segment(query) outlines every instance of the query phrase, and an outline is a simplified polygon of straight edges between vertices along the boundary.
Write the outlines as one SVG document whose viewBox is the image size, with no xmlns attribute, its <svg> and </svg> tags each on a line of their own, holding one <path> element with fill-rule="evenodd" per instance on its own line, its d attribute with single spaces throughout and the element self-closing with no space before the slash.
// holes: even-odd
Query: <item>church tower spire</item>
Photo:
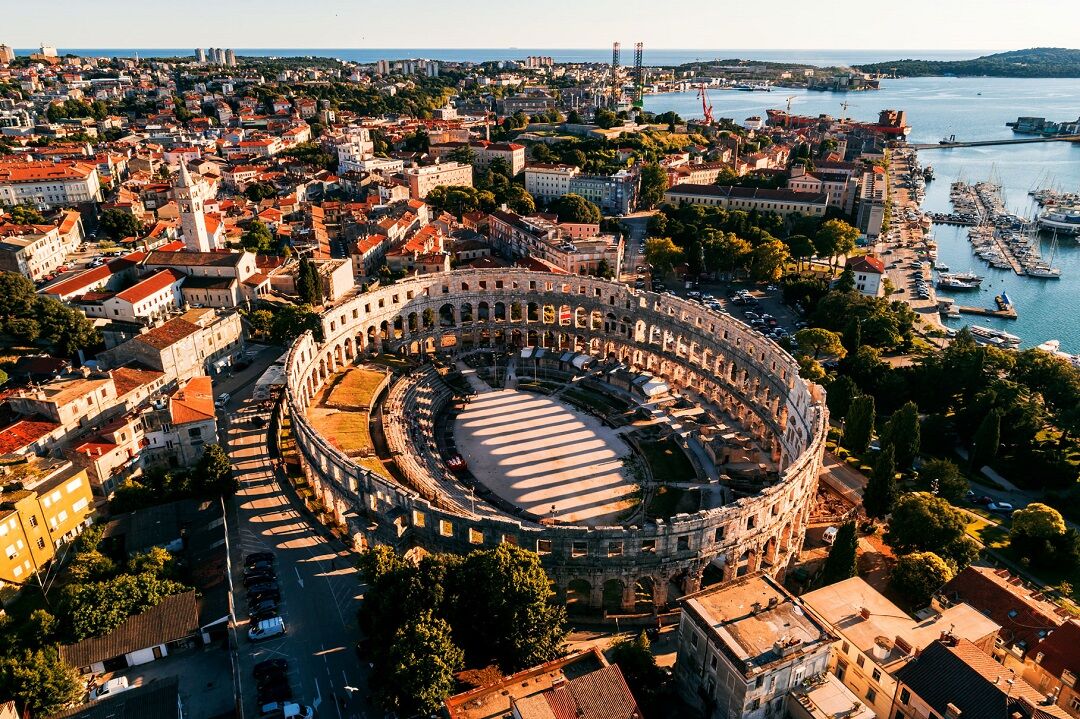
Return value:
<svg viewBox="0 0 1080 719">
<path fill-rule="evenodd" d="M 185 163 L 181 161 L 179 174 L 173 185 L 174 195 L 179 207 L 184 242 L 187 250 L 201 252 L 208 252 L 213 249 L 205 221 L 201 188 L 193 181 Z"/>
</svg>

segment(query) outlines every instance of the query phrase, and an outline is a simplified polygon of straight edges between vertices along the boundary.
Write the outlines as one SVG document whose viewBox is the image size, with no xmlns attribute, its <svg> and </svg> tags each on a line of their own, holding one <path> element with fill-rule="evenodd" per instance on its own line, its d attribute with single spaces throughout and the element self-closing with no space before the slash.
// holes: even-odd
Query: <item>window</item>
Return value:
<svg viewBox="0 0 1080 719">
<path fill-rule="evenodd" d="M 864 667 L 865 663 L 865 656 L 860 654 L 857 658 L 856 662 L 859 667 Z"/>
<path fill-rule="evenodd" d="M 45 547 L 45 542 L 44 538 L 39 537 L 36 543 L 39 550 L 43 550 Z"/>
<path fill-rule="evenodd" d="M 685 551 L 689 550 L 689 535 L 682 535 L 677 538 L 677 551 Z"/>
<path fill-rule="evenodd" d="M 901 690 L 899 697 L 902 704 L 908 704 L 910 699 L 910 692 L 906 688 Z"/>
<path fill-rule="evenodd" d="M 537 546 L 536 550 L 537 554 L 543 555 L 550 554 L 552 550 L 552 544 L 551 540 L 541 539 L 537 539 Z"/>
<path fill-rule="evenodd" d="M 764 676 L 758 676 L 755 680 L 755 688 L 756 688 L 760 689 L 763 685 Z"/>
<path fill-rule="evenodd" d="M 641 553 L 655 553 L 656 549 L 656 539 L 646 539 L 641 541 Z"/>
<path fill-rule="evenodd" d="M 584 540 L 575 540 L 572 544 L 572 550 L 571 557 L 582 557 L 588 555 L 588 543 Z"/>
<path fill-rule="evenodd" d="M 698 644 L 698 637 L 696 633 L 691 634 L 691 645 L 693 648 L 697 648 Z"/>
<path fill-rule="evenodd" d="M 612 541 L 608 543 L 608 551 L 607 553 L 609 557 L 620 556 L 623 554 L 623 541 Z"/>
<path fill-rule="evenodd" d="M 846 655 L 849 653 L 850 647 L 849 643 L 847 641 L 843 641 L 842 644 L 842 653 Z"/>
<path fill-rule="evenodd" d="M 724 537 L 724 527 L 717 527 L 714 532 L 714 542 L 721 542 Z"/>
<path fill-rule="evenodd" d="M 881 677 L 881 673 L 879 669 L 875 668 L 872 672 L 872 677 L 874 681 L 880 681 Z"/>
<path fill-rule="evenodd" d="M 32 527 L 37 527 L 38 525 L 38 520 L 36 515 L 30 515 L 28 522 L 31 528 Z"/>
<path fill-rule="evenodd" d="M 876 692 L 873 688 L 868 688 L 866 694 L 866 698 L 868 703 L 873 704 L 876 700 Z"/>
</svg>

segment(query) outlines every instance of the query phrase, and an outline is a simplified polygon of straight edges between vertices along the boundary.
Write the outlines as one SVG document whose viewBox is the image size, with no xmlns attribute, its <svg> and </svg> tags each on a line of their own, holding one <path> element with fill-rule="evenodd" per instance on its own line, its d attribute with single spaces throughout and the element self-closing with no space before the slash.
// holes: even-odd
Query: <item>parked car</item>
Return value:
<svg viewBox="0 0 1080 719">
<path fill-rule="evenodd" d="M 246 573 L 244 577 L 244 587 L 250 589 L 256 585 L 269 584 L 274 584 L 276 577 L 272 572 L 260 571 L 255 572 Z"/>
<path fill-rule="evenodd" d="M 281 702 L 289 700 L 293 698 L 293 693 L 290 685 L 288 681 L 284 676 L 274 681 L 269 681 L 257 687 L 257 693 L 259 704 L 265 704 L 273 702 Z"/>
<path fill-rule="evenodd" d="M 215 401 L 215 406 L 219 408 L 225 407 L 231 398 L 231 395 L 228 393 L 221 393 Z"/>
<path fill-rule="evenodd" d="M 1011 514 L 1014 510 L 1013 504 L 1006 502 L 991 502 L 986 505 L 989 511 L 1006 515 Z"/>
<path fill-rule="evenodd" d="M 130 688 L 127 677 L 116 677 L 109 680 L 91 691 L 89 695 L 89 700 L 91 701 L 112 696 L 123 692 Z"/>
<path fill-rule="evenodd" d="M 265 677 L 285 674 L 288 669 L 288 663 L 286 659 L 276 658 L 262 661 L 255 664 L 253 668 L 253 675 L 257 682 L 261 677 Z"/>
<path fill-rule="evenodd" d="M 272 577 L 276 576 L 273 564 L 265 561 L 260 561 L 248 565 L 245 567 L 244 572 L 245 577 L 251 575 L 263 573 L 270 575 Z"/>
<path fill-rule="evenodd" d="M 287 634 L 286 626 L 283 619 L 280 616 L 262 620 L 250 627 L 248 631 L 248 636 L 251 641 L 260 641 Z"/>
<path fill-rule="evenodd" d="M 249 585 L 245 584 L 247 591 L 249 597 L 260 594 L 279 591 L 276 582 L 272 581 L 264 581 L 262 582 Z"/>
<path fill-rule="evenodd" d="M 275 560 L 275 556 L 273 552 L 255 552 L 245 556 L 245 565 L 250 566 L 259 562 L 266 562 L 273 563 Z"/>
<path fill-rule="evenodd" d="M 313 710 L 311 707 L 293 702 L 274 702 L 260 706 L 260 716 L 265 719 L 309 719 L 314 716 Z"/>
<path fill-rule="evenodd" d="M 247 597 L 249 606 L 253 605 L 266 600 L 280 601 L 280 590 L 275 586 L 257 591 L 253 591 L 249 590 Z"/>
</svg>

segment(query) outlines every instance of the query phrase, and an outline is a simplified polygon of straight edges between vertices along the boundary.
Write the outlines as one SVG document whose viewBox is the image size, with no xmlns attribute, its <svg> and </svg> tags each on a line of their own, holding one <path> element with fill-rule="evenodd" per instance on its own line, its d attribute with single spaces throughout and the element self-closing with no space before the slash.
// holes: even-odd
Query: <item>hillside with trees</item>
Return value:
<svg viewBox="0 0 1080 719">
<path fill-rule="evenodd" d="M 974 76 L 1042 78 L 1080 77 L 1080 49 L 1054 48 L 1032 48 L 991 54 L 968 60 L 954 61 L 903 59 L 855 66 L 859 70 L 870 73 L 893 73 L 902 77 L 951 76 L 969 77 Z"/>
</svg>

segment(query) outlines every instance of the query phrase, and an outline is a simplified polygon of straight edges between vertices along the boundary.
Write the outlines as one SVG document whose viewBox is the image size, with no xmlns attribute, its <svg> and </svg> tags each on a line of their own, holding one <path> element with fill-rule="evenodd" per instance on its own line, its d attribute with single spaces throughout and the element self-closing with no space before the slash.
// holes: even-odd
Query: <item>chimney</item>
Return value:
<svg viewBox="0 0 1080 719">
<path fill-rule="evenodd" d="M 960 719 L 962 713 L 960 709 L 953 704 L 948 703 L 944 714 L 946 719 Z"/>
<path fill-rule="evenodd" d="M 862 606 L 859 611 L 859 616 L 864 620 L 869 620 L 871 615 L 870 610 Z"/>
</svg>

